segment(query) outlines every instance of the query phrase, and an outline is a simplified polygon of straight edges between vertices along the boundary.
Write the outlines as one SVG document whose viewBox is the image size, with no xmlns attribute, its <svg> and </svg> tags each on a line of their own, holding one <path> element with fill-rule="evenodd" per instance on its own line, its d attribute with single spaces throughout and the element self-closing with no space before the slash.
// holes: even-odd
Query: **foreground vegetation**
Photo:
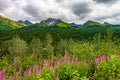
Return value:
<svg viewBox="0 0 120 80">
<path fill-rule="evenodd" d="M 93 40 L 80 40 L 80 41 L 72 39 L 64 39 L 60 38 L 60 41 L 56 42 L 56 44 L 54 44 L 54 40 L 52 36 L 48 33 L 46 34 L 44 39 L 34 37 L 29 43 L 22 39 L 17 35 L 13 38 L 11 40 L 7 40 L 1 43 L 0 52 L 1 59 L 0 60 L 0 80 L 119 80 L 120 78 L 120 42 L 119 44 L 120 39 L 116 37 L 113 37 L 113 31 L 114 30 L 110 29 L 108 31 L 107 29 L 107 34 L 103 36 L 100 33 L 96 35 L 91 39 Z"/>
</svg>

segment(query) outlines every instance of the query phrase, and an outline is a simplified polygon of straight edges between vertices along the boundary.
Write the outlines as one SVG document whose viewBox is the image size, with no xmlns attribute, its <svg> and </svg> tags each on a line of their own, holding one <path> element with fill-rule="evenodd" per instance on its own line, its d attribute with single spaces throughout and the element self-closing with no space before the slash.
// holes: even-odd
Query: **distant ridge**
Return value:
<svg viewBox="0 0 120 80">
<path fill-rule="evenodd" d="M 22 23 L 27 24 L 25 25 L 29 26 L 34 24 L 28 20 L 27 20 Z"/>
<path fill-rule="evenodd" d="M 9 19 L 2 16 L 0 16 L 0 30 L 11 30 L 19 28 L 23 28 L 34 29 L 49 28 L 55 28 L 55 29 L 59 28 L 57 29 L 62 28 L 68 28 L 66 29 L 70 28 L 68 29 L 74 28 L 87 29 L 91 29 L 104 28 L 108 28 L 112 26 L 113 27 L 118 29 L 119 27 L 119 25 L 114 25 L 107 22 L 101 23 L 93 21 L 90 20 L 84 23 L 83 25 L 74 23 L 68 23 L 64 21 L 63 21 L 60 19 L 49 18 L 38 23 L 34 24 L 28 20 L 24 21 L 20 20 L 18 21 L 14 21 Z"/>
</svg>

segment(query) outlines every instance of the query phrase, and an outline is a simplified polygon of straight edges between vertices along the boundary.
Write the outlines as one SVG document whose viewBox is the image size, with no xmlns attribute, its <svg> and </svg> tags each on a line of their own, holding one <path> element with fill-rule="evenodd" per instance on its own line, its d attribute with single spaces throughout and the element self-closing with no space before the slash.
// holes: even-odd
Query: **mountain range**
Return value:
<svg viewBox="0 0 120 80">
<path fill-rule="evenodd" d="M 35 29 L 46 28 L 75 28 L 88 29 L 99 28 L 112 27 L 110 26 L 117 28 L 119 28 L 120 26 L 118 25 L 114 25 L 107 22 L 101 23 L 93 21 L 90 21 L 90 20 L 86 22 L 83 24 L 68 23 L 63 21 L 59 19 L 49 18 L 46 20 L 41 21 L 40 23 L 36 23 L 34 24 L 28 20 L 24 21 L 20 20 L 18 21 L 14 21 L 10 19 L 6 18 L 2 16 L 0 16 L 0 30 L 11 30 L 21 28 Z"/>
<path fill-rule="evenodd" d="M 2 42 L 6 40 L 10 40 L 11 39 L 17 34 L 23 39 L 27 41 L 28 43 L 34 38 L 32 37 L 36 37 L 42 39 L 46 38 L 45 37 L 45 34 L 48 33 L 49 33 L 53 36 L 57 43 L 61 37 L 64 39 L 68 39 L 73 38 L 74 40 L 91 39 L 92 39 L 92 37 L 99 33 L 101 33 L 101 35 L 106 35 L 107 30 L 111 27 L 114 29 L 114 36 L 120 37 L 120 25 L 114 25 L 108 22 L 101 23 L 94 21 L 88 20 L 90 21 L 88 21 L 83 24 L 69 23 L 59 19 L 49 18 L 38 23 L 33 24 L 33 23 L 28 20 L 24 21 L 21 20 L 17 21 L 12 20 L 4 17 L 2 16 L 0 16 L 0 42 Z"/>
</svg>

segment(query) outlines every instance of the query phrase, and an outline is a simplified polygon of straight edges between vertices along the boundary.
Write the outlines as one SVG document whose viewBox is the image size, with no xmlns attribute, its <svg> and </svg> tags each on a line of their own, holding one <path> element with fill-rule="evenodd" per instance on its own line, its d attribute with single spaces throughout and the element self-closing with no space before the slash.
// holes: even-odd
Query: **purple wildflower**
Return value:
<svg viewBox="0 0 120 80">
<path fill-rule="evenodd" d="M 10 65 L 8 68 L 8 72 L 10 72 Z"/>
<path fill-rule="evenodd" d="M 16 67 L 17 63 L 17 60 L 14 59 L 14 64 Z"/>
<path fill-rule="evenodd" d="M 14 80 L 14 77 L 11 75 L 13 74 L 11 74 L 8 79 L 9 80 Z"/>
<path fill-rule="evenodd" d="M 66 53 L 63 57 L 65 60 L 67 57 Z"/>
<path fill-rule="evenodd" d="M 34 69 L 36 74 L 39 74 L 39 70 L 37 65 L 34 65 Z"/>
<path fill-rule="evenodd" d="M 3 68 L 1 72 L 2 75 L 6 74 L 5 73 L 5 69 Z"/>
<path fill-rule="evenodd" d="M 102 60 L 106 60 L 106 56 L 104 55 L 102 55 L 101 58 Z"/>
<path fill-rule="evenodd" d="M 101 60 L 100 59 L 99 57 L 95 59 L 95 63 L 98 64 L 99 64 Z"/>
<path fill-rule="evenodd" d="M 32 67 L 28 68 L 27 72 L 27 76 L 28 74 L 30 77 L 31 73 L 31 68 Z"/>
</svg>

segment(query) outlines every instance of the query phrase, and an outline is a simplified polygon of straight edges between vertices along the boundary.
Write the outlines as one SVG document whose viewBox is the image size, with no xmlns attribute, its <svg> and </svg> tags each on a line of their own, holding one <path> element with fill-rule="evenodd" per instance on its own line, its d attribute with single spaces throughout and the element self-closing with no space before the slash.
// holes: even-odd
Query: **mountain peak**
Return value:
<svg viewBox="0 0 120 80">
<path fill-rule="evenodd" d="M 87 25 L 92 26 L 97 25 L 98 26 L 99 25 L 104 26 L 106 25 L 98 22 L 97 22 L 89 20 L 89 21 L 86 22 L 82 25 Z"/>
<path fill-rule="evenodd" d="M 82 25 L 88 28 L 96 28 L 101 27 L 99 28 L 104 27 L 107 25 L 105 24 L 104 24 L 97 22 L 89 20 L 89 21 L 86 22 Z"/>
<path fill-rule="evenodd" d="M 107 23 L 109 22 L 104 22 L 104 24 L 109 25 L 113 25 L 109 23 Z"/>
<path fill-rule="evenodd" d="M 28 20 L 27 20 L 23 22 L 25 23 L 23 24 L 25 24 L 29 26 L 34 24 Z"/>
<path fill-rule="evenodd" d="M 82 25 L 93 25 L 100 24 L 98 22 L 92 21 L 90 20 L 86 22 Z"/>
<path fill-rule="evenodd" d="M 70 23 L 70 25 L 76 27 L 80 27 L 81 25 L 82 24 Z"/>
<path fill-rule="evenodd" d="M 55 25 L 62 20 L 59 19 L 49 18 L 47 20 L 41 21 L 45 23 L 46 23 L 46 24 L 51 26 Z"/>
</svg>

